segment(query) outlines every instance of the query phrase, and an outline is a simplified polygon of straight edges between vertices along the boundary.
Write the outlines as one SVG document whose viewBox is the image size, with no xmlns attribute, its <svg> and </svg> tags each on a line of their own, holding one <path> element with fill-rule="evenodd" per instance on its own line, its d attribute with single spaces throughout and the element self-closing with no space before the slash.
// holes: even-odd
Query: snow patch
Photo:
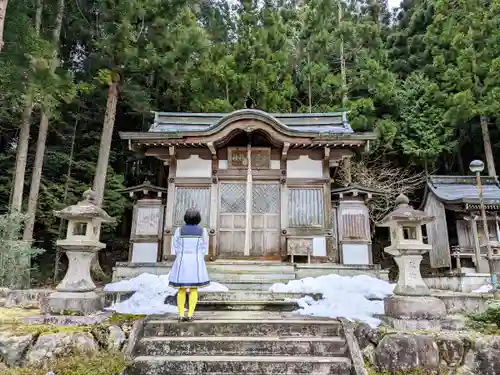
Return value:
<svg viewBox="0 0 500 375">
<path fill-rule="evenodd" d="M 492 285 L 490 284 L 485 284 L 487 285 L 483 285 L 477 289 L 472 291 L 474 293 L 488 293 L 492 291 Z"/>
<path fill-rule="evenodd" d="M 123 314 L 144 315 L 171 313 L 177 312 L 177 307 L 165 304 L 165 299 L 170 296 L 174 296 L 177 292 L 177 289 L 168 286 L 169 279 L 169 275 L 156 275 L 145 273 L 131 279 L 108 284 L 104 288 L 104 292 L 135 292 L 130 298 L 124 301 L 116 303 L 104 310 L 111 311 Z M 209 286 L 199 289 L 200 292 L 227 292 L 230 290 L 225 286 L 216 282 L 212 282 Z"/>
<path fill-rule="evenodd" d="M 292 280 L 287 285 L 280 283 L 272 285 L 269 291 L 277 293 L 293 293 L 312 294 L 321 293 L 324 298 L 316 302 L 312 297 L 308 296 L 296 300 L 300 308 L 298 314 L 321 317 L 344 318 L 353 321 L 359 321 L 364 322 L 374 327 L 379 325 L 381 321 L 373 316 L 384 313 L 384 307 L 383 298 L 392 295 L 395 285 L 379 279 L 365 275 L 351 277 L 332 274 L 314 278 L 310 277 L 300 280 Z"/>
</svg>

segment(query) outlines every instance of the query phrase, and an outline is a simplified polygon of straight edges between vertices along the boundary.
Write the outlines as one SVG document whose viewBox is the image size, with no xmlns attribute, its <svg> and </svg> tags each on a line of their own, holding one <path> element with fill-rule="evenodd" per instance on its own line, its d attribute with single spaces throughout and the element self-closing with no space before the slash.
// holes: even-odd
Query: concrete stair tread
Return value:
<svg viewBox="0 0 500 375">
<path fill-rule="evenodd" d="M 242 272 L 246 272 L 250 274 L 257 274 L 255 275 L 264 274 L 276 274 L 293 275 L 295 278 L 295 272 L 293 268 L 289 269 L 265 269 L 248 270 L 244 270 L 236 268 L 230 268 L 226 269 L 218 267 L 211 267 L 207 265 L 209 272 L 212 268 L 212 272 L 216 274 L 241 274 Z M 277 266 L 272 266 L 275 267 Z"/>
<path fill-rule="evenodd" d="M 303 362 L 322 363 L 330 364 L 329 363 L 351 364 L 351 359 L 344 357 L 306 357 L 284 356 L 211 356 L 139 356 L 134 359 L 134 362 L 248 362 L 287 363 Z"/>
<path fill-rule="evenodd" d="M 210 300 L 204 299 L 206 300 L 201 300 L 197 303 L 200 304 L 225 304 L 229 303 L 235 305 L 244 305 L 273 304 L 277 305 L 290 304 L 295 304 L 297 303 L 293 301 L 277 300 L 270 299 L 266 300 L 238 300 L 228 301 L 214 300 Z"/>
<path fill-rule="evenodd" d="M 184 323 L 179 323 L 177 318 L 173 319 L 160 319 L 148 320 L 145 324 L 174 324 L 178 325 L 180 324 L 184 325 L 209 324 L 218 324 L 222 323 L 239 324 L 288 324 L 286 325 L 295 324 L 305 324 L 303 323 L 318 325 L 331 325 L 340 324 L 340 321 L 336 319 L 328 320 L 322 320 L 325 318 L 318 318 L 310 317 L 313 319 L 267 319 L 269 320 L 261 319 L 229 319 L 207 319 L 195 318 L 194 322 Z"/>
<path fill-rule="evenodd" d="M 249 336 L 184 336 L 180 337 L 176 336 L 167 336 L 163 337 L 145 337 L 141 339 L 141 341 L 156 342 L 173 341 L 182 342 L 210 341 L 215 342 L 223 341 L 227 342 L 231 341 L 238 342 L 267 342 L 271 341 L 286 342 L 321 342 L 344 343 L 345 339 L 338 337 L 329 337 L 307 336 L 294 337 L 288 336 L 255 337 Z"/>
</svg>

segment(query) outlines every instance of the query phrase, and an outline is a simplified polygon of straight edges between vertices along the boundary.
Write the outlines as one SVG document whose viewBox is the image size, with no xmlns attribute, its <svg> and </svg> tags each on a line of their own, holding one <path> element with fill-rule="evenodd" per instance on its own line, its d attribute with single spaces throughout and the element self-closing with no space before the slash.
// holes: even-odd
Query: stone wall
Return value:
<svg viewBox="0 0 500 375">
<path fill-rule="evenodd" d="M 500 375 L 500 336 L 488 336 L 473 332 L 435 332 L 425 331 L 412 333 L 392 332 L 384 328 L 374 329 L 365 324 L 361 324 L 356 327 L 355 334 L 366 365 L 370 374 L 418 375 L 423 374 Z"/>
<path fill-rule="evenodd" d="M 69 355 L 76 352 L 119 351 L 129 355 L 130 348 L 129 341 L 133 341 L 134 328 L 137 324 L 131 321 L 121 322 L 102 321 L 91 317 L 60 317 L 46 318 L 40 317 L 38 322 L 32 321 L 21 324 L 14 324 L 10 326 L 4 325 L 0 331 L 0 374 L 5 368 L 35 365 L 45 366 L 52 359 Z"/>
</svg>

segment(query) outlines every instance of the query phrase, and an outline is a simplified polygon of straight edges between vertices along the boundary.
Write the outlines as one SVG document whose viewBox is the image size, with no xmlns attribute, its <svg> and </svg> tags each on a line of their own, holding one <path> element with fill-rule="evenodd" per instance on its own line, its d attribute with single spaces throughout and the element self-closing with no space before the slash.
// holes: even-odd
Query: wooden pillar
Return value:
<svg viewBox="0 0 500 375">
<path fill-rule="evenodd" d="M 481 256 L 480 251 L 480 245 L 478 233 L 477 223 L 474 217 L 471 217 L 469 221 L 471 225 L 473 235 L 476 264 L 476 272 L 480 271 Z"/>
<path fill-rule="evenodd" d="M 217 251 L 218 219 L 218 179 L 217 175 L 218 171 L 218 160 L 216 150 L 212 142 L 207 145 L 210 150 L 212 154 L 212 181 L 210 193 L 210 208 L 209 231 L 209 254 L 214 261 L 217 256 Z"/>
<path fill-rule="evenodd" d="M 281 157 L 280 166 L 282 173 L 281 179 L 280 210 L 280 224 L 281 228 L 280 239 L 280 252 L 282 258 L 286 257 L 287 253 L 287 244 L 286 233 L 288 226 L 288 200 L 287 173 L 287 169 L 286 165 L 287 157 L 290 146 L 289 142 L 285 142 L 283 146 Z"/>
<path fill-rule="evenodd" d="M 247 171 L 246 194 L 246 219 L 245 234 L 244 255 L 249 257 L 250 253 L 251 242 L 252 228 L 252 182 L 251 151 L 251 147 L 250 143 L 247 147 Z"/>
<path fill-rule="evenodd" d="M 169 165 L 168 186 L 167 201 L 165 213 L 165 223 L 164 248 L 163 255 L 164 259 L 168 258 L 171 254 L 171 245 L 173 234 L 173 220 L 175 196 L 175 180 L 177 163 L 175 155 L 175 150 L 174 146 L 169 146 Z"/>
<path fill-rule="evenodd" d="M 323 169 L 323 176 L 326 181 L 323 186 L 324 194 L 324 227 L 329 235 L 326 236 L 326 255 L 331 261 L 335 262 L 335 257 L 332 240 L 333 242 L 332 213 L 331 186 L 329 164 L 330 152 L 330 148 L 326 147 L 324 148 Z"/>
</svg>

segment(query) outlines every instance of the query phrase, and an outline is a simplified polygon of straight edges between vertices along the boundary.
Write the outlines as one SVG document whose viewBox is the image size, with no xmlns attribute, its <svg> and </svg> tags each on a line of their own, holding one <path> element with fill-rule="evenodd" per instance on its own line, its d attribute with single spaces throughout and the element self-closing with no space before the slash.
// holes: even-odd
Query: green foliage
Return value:
<svg viewBox="0 0 500 375">
<path fill-rule="evenodd" d="M 403 153 L 409 156 L 414 160 L 425 164 L 430 163 L 434 164 L 439 156 L 454 149 L 455 143 L 452 139 L 454 131 L 450 124 L 445 121 L 445 113 L 446 109 L 443 106 L 446 100 L 446 96 L 440 91 L 438 85 L 434 83 L 421 73 L 413 73 L 408 76 L 399 92 L 400 114 L 401 118 L 399 136 L 399 140 Z"/>
<path fill-rule="evenodd" d="M 120 131 L 145 131 L 151 122 L 150 110 L 175 111 L 229 112 L 243 107 L 250 97 L 255 108 L 273 112 L 324 112 L 348 109 L 350 123 L 356 131 L 375 131 L 379 137 L 372 145 L 372 157 L 395 166 L 448 174 L 465 174 L 464 166 L 473 158 L 484 158 L 478 117 L 489 117 L 493 154 L 498 154 L 500 143 L 500 57 L 500 1 L 465 0 L 461 1 L 427 0 L 404 1 L 393 19 L 385 1 L 351 0 L 267 0 L 263 2 L 252 0 L 198 2 L 191 0 L 101 0 L 66 2 L 59 52 L 60 65 L 53 74 L 49 68 L 53 50 L 51 39 L 56 2 L 44 2 L 41 32 L 35 30 L 36 0 L 9 2 L 5 27 L 5 47 L 0 56 L 0 201 L 0 212 L 8 212 L 20 120 L 25 102 L 32 96 L 34 100 L 33 124 L 38 124 L 41 106 L 51 114 L 35 229 L 36 244 L 49 250 L 36 259 L 43 269 L 52 267 L 56 241 L 63 228 L 51 212 L 77 202 L 93 181 L 109 86 L 114 80 L 119 83 L 115 131 L 108 167 L 104 206 L 109 214 L 119 219 L 117 225 L 103 228 L 104 241 L 129 236 L 130 201 L 118 191 L 126 185 L 141 183 L 146 176 L 153 182 L 165 185 L 164 164 L 130 153 L 116 134 Z M 32 126 L 29 144 L 26 186 L 29 182 L 38 127 Z M 345 64 L 345 83 L 341 68 L 342 57 Z"/>
<path fill-rule="evenodd" d="M 98 353 L 84 353 L 69 355 L 59 359 L 51 360 L 43 369 L 39 366 L 31 366 L 23 368 L 13 368 L 2 371 L 2 375 L 45 375 L 49 369 L 58 375 L 118 375 L 122 373 L 130 363 L 121 353 L 111 352 L 100 352 Z"/>
<path fill-rule="evenodd" d="M 31 259 L 36 255 L 40 254 L 45 250 L 32 248 L 30 244 L 25 241 L 18 239 L 21 237 L 23 224 L 27 216 L 17 213 L 11 213 L 0 216 L 0 286 L 10 288 L 20 288 L 29 285 L 30 272 L 31 268 Z"/>
<path fill-rule="evenodd" d="M 489 306 L 484 312 L 476 313 L 469 313 L 467 316 L 468 320 L 467 322 L 470 328 L 485 334 L 499 334 L 500 330 L 500 307 L 496 306 Z"/>
</svg>

